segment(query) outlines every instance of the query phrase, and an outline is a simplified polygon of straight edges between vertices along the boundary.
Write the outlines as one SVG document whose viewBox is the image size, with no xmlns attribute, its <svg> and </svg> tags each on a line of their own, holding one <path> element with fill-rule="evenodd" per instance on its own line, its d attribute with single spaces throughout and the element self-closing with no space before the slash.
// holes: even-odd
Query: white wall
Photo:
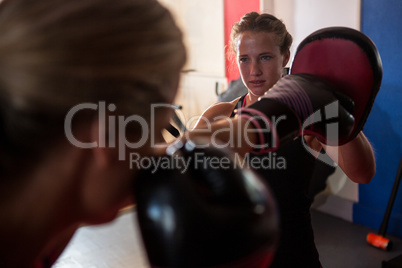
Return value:
<svg viewBox="0 0 402 268">
<path fill-rule="evenodd" d="M 295 4 L 294 22 L 295 44 L 299 44 L 307 35 L 318 29 L 331 26 L 344 26 L 356 29 L 360 29 L 360 0 L 294 0 Z"/>
<path fill-rule="evenodd" d="M 221 77 L 225 77 L 224 30 L 224 9 L 223 0 L 158 0 L 171 11 L 176 21 L 184 34 L 184 41 L 187 49 L 188 59 L 184 69 L 190 69 L 205 76 L 208 75 Z"/>
<path fill-rule="evenodd" d="M 318 29 L 331 26 L 345 26 L 360 30 L 360 12 L 361 0 L 261 0 L 261 11 L 271 13 L 283 20 L 294 39 L 294 42 L 292 48 L 293 53 L 296 49 L 297 45 L 307 36 Z"/>
<path fill-rule="evenodd" d="M 182 106 L 182 119 L 185 125 L 190 128 L 194 125 L 194 118 L 198 118 L 205 109 L 217 102 L 216 90 L 221 91 L 227 87 L 227 81 L 225 75 L 224 27 L 224 0 L 158 0 L 163 4 L 172 12 L 176 21 L 184 34 L 184 41 L 187 49 L 188 59 L 184 69 L 189 72 L 182 73 L 179 90 L 175 103 Z"/>
</svg>

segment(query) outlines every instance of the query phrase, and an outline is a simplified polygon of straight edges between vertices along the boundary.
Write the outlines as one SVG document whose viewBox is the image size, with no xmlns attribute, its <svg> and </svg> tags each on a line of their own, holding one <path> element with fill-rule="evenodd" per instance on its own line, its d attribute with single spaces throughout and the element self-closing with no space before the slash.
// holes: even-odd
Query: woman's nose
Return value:
<svg viewBox="0 0 402 268">
<path fill-rule="evenodd" d="M 251 66 L 250 69 L 251 67 L 250 74 L 253 75 L 261 75 L 262 72 L 258 62 L 252 62 Z"/>
</svg>

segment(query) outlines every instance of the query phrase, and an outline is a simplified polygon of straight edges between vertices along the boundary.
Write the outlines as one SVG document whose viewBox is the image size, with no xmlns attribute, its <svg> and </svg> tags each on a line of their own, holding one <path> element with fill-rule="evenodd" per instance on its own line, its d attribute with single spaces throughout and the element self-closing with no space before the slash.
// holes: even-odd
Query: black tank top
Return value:
<svg viewBox="0 0 402 268">
<path fill-rule="evenodd" d="M 277 151 L 263 154 L 250 154 L 245 157 L 249 164 L 269 185 L 277 200 L 280 216 L 281 235 L 278 248 L 273 263 L 270 267 L 281 268 L 296 267 L 300 268 L 303 267 L 310 268 L 321 267 L 317 250 L 316 250 L 310 216 L 310 211 L 311 201 L 308 196 L 309 185 L 312 177 L 316 161 L 315 157 L 308 152 L 304 145 L 304 140 L 302 136 L 291 142 L 280 147 Z M 235 109 L 243 108 L 245 96 L 242 96 L 236 105 Z"/>
</svg>

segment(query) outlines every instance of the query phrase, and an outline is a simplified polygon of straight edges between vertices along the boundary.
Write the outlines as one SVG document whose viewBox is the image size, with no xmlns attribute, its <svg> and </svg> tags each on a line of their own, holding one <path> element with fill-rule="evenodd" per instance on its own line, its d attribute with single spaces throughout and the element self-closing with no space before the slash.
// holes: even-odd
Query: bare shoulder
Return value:
<svg viewBox="0 0 402 268">
<path fill-rule="evenodd" d="M 230 117 L 230 116 L 234 109 L 240 97 L 230 102 L 222 102 L 216 103 L 207 108 L 200 117 L 197 122 L 195 126 L 195 128 L 203 127 L 204 126 L 209 123 L 225 118 Z"/>
</svg>

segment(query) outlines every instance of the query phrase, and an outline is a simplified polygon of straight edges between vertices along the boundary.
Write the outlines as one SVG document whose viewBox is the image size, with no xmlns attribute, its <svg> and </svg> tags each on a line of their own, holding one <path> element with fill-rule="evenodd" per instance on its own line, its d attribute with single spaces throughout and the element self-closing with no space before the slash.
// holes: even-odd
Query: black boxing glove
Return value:
<svg viewBox="0 0 402 268">
<path fill-rule="evenodd" d="M 343 27 L 330 27 L 316 31 L 304 39 L 298 47 L 290 69 L 290 74 L 305 73 L 312 74 L 322 78 L 334 85 L 337 91 L 345 94 L 351 98 L 354 102 L 355 108 L 352 114 L 356 120 L 353 129 L 348 137 L 340 139 L 340 144 L 346 143 L 356 137 L 358 133 L 362 130 L 381 85 L 382 75 L 382 62 L 378 51 L 371 39 L 361 32 L 354 29 Z"/>
<path fill-rule="evenodd" d="M 245 108 L 239 109 L 237 112 L 239 116 L 249 119 L 257 131 L 259 138 L 259 143 L 254 151 L 255 153 L 275 150 L 283 144 L 292 140 L 296 137 L 303 134 L 316 136 L 321 142 L 331 145 L 342 145 L 350 135 L 354 125 L 354 119 L 352 115 L 354 104 L 350 98 L 336 90 L 336 88 L 327 81 L 313 75 L 305 74 L 286 75 L 278 81 L 260 100 Z"/>
<path fill-rule="evenodd" d="M 243 168 L 232 156 L 225 151 L 208 146 L 202 149 L 189 142 L 179 148 L 175 147 L 174 152 L 168 155 L 155 158 L 153 167 L 140 171 L 136 179 L 134 189 L 137 206 L 137 216 L 141 233 L 148 258 L 152 267 L 268 267 L 273 257 L 279 232 L 276 206 L 272 196 L 266 185 L 251 170 Z"/>
</svg>

